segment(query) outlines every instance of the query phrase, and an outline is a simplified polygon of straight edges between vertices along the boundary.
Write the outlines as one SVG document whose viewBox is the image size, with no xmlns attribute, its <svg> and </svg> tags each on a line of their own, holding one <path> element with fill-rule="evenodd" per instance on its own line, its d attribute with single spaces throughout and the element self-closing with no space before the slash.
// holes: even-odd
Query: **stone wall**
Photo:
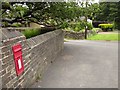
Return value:
<svg viewBox="0 0 120 90">
<path fill-rule="evenodd" d="M 26 39 L 24 35 L 22 35 L 19 31 L 11 29 L 2 29 L 1 35 L 2 33 L 2 38 L 0 42 L 0 50 L 2 51 L 0 54 L 3 57 L 0 57 L 0 65 L 2 66 L 0 69 L 0 76 L 2 79 L 2 88 L 27 88 L 29 87 L 35 82 L 39 79 L 41 78 L 41 76 L 43 73 L 47 68 L 55 59 L 60 52 L 62 51 L 63 47 L 63 31 L 61 30 L 57 30 L 46 33 L 45 34 L 39 35 L 35 37 L 29 38 L 31 39 Z M 22 52 L 24 67 L 24 72 L 19 76 L 16 75 L 15 65 L 14 62 L 12 49 L 11 47 L 19 42 L 22 46 Z"/>
<path fill-rule="evenodd" d="M 85 35 L 85 32 L 78 32 L 68 31 L 64 31 L 64 37 L 70 39 L 84 39 Z M 100 30 L 97 31 L 87 30 L 87 35 L 88 37 L 92 35 L 97 34 Z"/>
</svg>

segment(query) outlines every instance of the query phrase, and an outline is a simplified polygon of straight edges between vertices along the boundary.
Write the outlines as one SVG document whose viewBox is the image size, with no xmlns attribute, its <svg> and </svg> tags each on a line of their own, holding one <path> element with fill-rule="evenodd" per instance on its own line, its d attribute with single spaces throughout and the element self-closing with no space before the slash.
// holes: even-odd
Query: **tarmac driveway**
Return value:
<svg viewBox="0 0 120 90">
<path fill-rule="evenodd" d="M 69 41 L 64 43 L 64 49 L 61 55 L 59 55 L 57 59 L 51 65 L 44 74 L 41 80 L 33 85 L 32 87 L 39 88 L 118 88 L 118 44 L 117 42 L 101 41 L 97 41 L 79 40 L 71 40 Z"/>
</svg>

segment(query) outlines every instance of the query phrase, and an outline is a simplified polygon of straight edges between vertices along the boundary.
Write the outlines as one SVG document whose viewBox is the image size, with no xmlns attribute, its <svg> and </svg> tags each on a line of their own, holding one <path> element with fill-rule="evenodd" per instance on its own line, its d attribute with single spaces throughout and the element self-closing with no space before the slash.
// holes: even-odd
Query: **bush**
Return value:
<svg viewBox="0 0 120 90">
<path fill-rule="evenodd" d="M 87 25 L 87 29 L 92 30 L 93 29 L 93 25 L 90 23 L 85 24 L 87 23 L 83 21 L 79 22 L 76 22 L 72 23 L 74 22 L 70 23 L 69 23 L 68 27 L 64 29 L 68 30 L 72 30 L 76 32 L 78 32 L 84 30 L 86 25 Z"/>
<path fill-rule="evenodd" d="M 22 27 L 22 24 L 20 23 L 14 23 L 10 26 L 15 27 Z"/>
<path fill-rule="evenodd" d="M 22 32 L 26 37 L 26 38 L 30 38 L 40 34 L 40 30 L 36 29 L 26 29 L 26 30 Z"/>
<path fill-rule="evenodd" d="M 78 32 L 83 29 L 84 29 L 84 25 L 83 22 L 79 22 L 75 24 L 75 26 L 74 30 Z"/>
<path fill-rule="evenodd" d="M 63 24 L 59 27 L 63 29 L 68 27 L 68 23 L 67 22 L 63 22 Z"/>
<path fill-rule="evenodd" d="M 93 29 L 93 25 L 91 23 L 87 23 L 87 28 L 88 30 L 92 30 Z"/>
<path fill-rule="evenodd" d="M 71 28 L 71 30 L 78 32 L 85 28 L 85 26 L 84 22 L 76 22 L 74 23 L 70 23 L 68 28 Z"/>
<path fill-rule="evenodd" d="M 110 29 L 112 30 L 113 28 L 113 24 L 99 24 L 99 27 L 103 29 L 101 30 L 108 31 L 106 30 Z"/>
<path fill-rule="evenodd" d="M 48 28 L 43 28 L 31 29 L 27 29 L 23 31 L 22 30 L 22 34 L 24 34 L 26 38 L 27 39 L 35 36 L 49 32 L 55 30 L 57 28 L 51 27 L 46 27 Z"/>
</svg>

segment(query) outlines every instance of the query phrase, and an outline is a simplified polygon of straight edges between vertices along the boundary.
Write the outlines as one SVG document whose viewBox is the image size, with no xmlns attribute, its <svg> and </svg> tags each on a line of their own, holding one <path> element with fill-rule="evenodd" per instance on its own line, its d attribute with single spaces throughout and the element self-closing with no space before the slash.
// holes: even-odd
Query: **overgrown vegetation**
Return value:
<svg viewBox="0 0 120 90">
<path fill-rule="evenodd" d="M 83 21 L 78 21 L 80 22 L 72 22 L 68 24 L 65 28 L 65 30 L 79 32 L 85 30 L 85 27 L 86 25 L 88 30 L 92 30 L 93 29 L 93 25 L 91 23 L 87 23 Z"/>
<path fill-rule="evenodd" d="M 27 39 L 35 36 L 49 32 L 55 30 L 55 28 L 37 28 L 35 29 L 24 29 L 26 30 L 22 31 L 22 35 L 23 33 Z"/>
<path fill-rule="evenodd" d="M 114 28 L 120 30 L 120 9 L 119 11 L 120 6 L 120 2 L 105 2 L 95 3 L 91 3 L 91 0 L 87 0 L 87 2 L 85 2 L 82 0 L 77 0 L 77 2 L 2 2 L 2 11 L 1 9 L 2 15 L 2 27 L 29 27 L 31 22 L 34 22 L 43 26 L 48 27 L 50 26 L 68 30 L 72 30 L 76 32 L 84 31 L 85 29 L 85 38 L 87 35 L 87 30 L 91 30 L 94 28 L 92 24 L 91 23 L 87 23 L 87 19 L 89 19 L 93 21 L 100 21 L 100 22 L 95 25 L 98 26 L 98 24 L 101 24 L 101 22 L 105 22 L 103 24 L 107 24 L 108 25 L 100 25 L 101 26 L 103 30 L 111 29 L 112 25 L 109 25 L 106 23 L 114 23 Z M 35 36 L 38 32 L 38 34 L 42 32 L 41 31 L 27 30 L 23 33 L 29 38 Z M 82 18 L 83 16 L 84 18 L 84 19 Z M 29 35 L 31 36 L 28 36 Z"/>
<path fill-rule="evenodd" d="M 26 29 L 26 30 L 22 32 L 26 37 L 27 39 L 41 34 L 41 33 L 40 29 Z"/>
</svg>

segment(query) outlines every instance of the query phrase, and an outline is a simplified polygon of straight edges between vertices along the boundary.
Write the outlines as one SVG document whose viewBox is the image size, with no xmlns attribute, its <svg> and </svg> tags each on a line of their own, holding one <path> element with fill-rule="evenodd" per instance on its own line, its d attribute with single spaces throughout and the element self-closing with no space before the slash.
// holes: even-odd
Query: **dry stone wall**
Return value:
<svg viewBox="0 0 120 90">
<path fill-rule="evenodd" d="M 64 37 L 70 39 L 84 39 L 85 35 L 85 32 L 78 32 L 68 31 L 64 31 Z M 97 31 L 87 30 L 87 35 L 88 37 L 92 35 L 97 34 L 100 30 Z"/>
</svg>

